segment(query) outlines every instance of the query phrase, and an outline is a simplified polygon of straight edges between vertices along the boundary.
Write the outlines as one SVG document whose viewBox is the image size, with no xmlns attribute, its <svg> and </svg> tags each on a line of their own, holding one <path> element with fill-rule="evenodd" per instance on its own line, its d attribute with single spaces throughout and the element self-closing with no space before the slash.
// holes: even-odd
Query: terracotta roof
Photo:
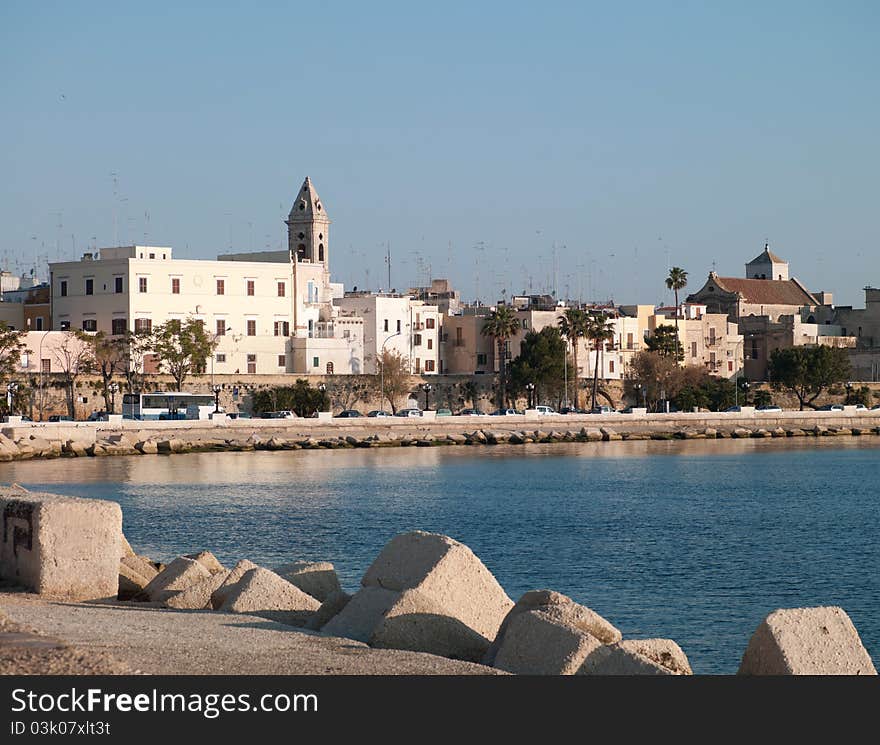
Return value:
<svg viewBox="0 0 880 745">
<path fill-rule="evenodd" d="M 746 302 L 755 304 L 800 306 L 807 305 L 818 305 L 818 301 L 794 279 L 785 281 L 779 280 L 747 279 L 728 277 L 714 277 L 715 281 L 720 288 L 728 292 L 740 294 Z"/>
<path fill-rule="evenodd" d="M 748 264 L 763 263 L 768 259 L 775 263 L 786 263 L 785 261 L 773 253 L 769 249 L 769 244 L 766 244 L 763 252 Z"/>
</svg>

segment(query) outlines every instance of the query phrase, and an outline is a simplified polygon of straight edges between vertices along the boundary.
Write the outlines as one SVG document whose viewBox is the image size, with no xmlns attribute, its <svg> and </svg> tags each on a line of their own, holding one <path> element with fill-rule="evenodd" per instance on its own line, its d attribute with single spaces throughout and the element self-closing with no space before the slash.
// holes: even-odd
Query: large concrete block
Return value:
<svg viewBox="0 0 880 745">
<path fill-rule="evenodd" d="M 225 581 L 229 573 L 228 571 L 221 571 L 167 598 L 165 602 L 166 606 L 177 609 L 212 609 L 211 600 L 212 595 Z"/>
<path fill-rule="evenodd" d="M 576 603 L 569 597 L 551 590 L 535 590 L 524 593 L 507 615 L 483 660 L 483 664 L 495 666 L 495 657 L 503 641 L 507 627 L 518 614 L 536 610 L 543 612 L 550 618 L 559 623 L 589 634 L 605 644 L 612 644 L 621 640 L 622 636 L 620 631 L 600 615 L 587 607 Z"/>
<path fill-rule="evenodd" d="M 393 605 L 401 594 L 396 591 L 372 586 L 363 588 L 355 594 L 342 610 L 323 626 L 322 632 L 329 635 L 353 639 L 366 643 L 370 641 L 374 631 L 383 619 L 385 614 Z"/>
<path fill-rule="evenodd" d="M 120 506 L 114 502 L 61 496 L 27 491 L 19 488 L 1 487 L 0 492 L 0 512 L 2 516 L 2 540 L 0 544 L 0 577 L 16 582 L 42 595 L 77 600 L 116 598 L 118 590 L 120 557 L 122 550 L 122 515 Z"/>
<path fill-rule="evenodd" d="M 466 545 L 444 535 L 416 531 L 395 536 L 383 549 L 363 577 L 361 585 L 396 591 L 416 590 L 442 610 L 443 614 L 456 619 L 483 636 L 488 644 L 495 638 L 501 624 L 513 603 L 490 572 Z"/>
<path fill-rule="evenodd" d="M 224 573 L 228 572 L 216 558 L 212 552 L 208 551 L 202 551 L 195 554 L 184 555 L 185 557 L 199 562 L 213 575 L 220 573 Z"/>
<path fill-rule="evenodd" d="M 352 596 L 342 591 L 333 593 L 325 599 L 318 610 L 308 621 L 306 628 L 313 630 L 321 630 L 329 621 L 343 610 L 351 599 Z"/>
<path fill-rule="evenodd" d="M 299 561 L 276 568 L 275 573 L 282 577 L 308 594 L 323 602 L 332 594 L 340 592 L 341 588 L 336 572 L 332 563 L 326 562 L 318 562 Z"/>
<path fill-rule="evenodd" d="M 247 571 L 228 595 L 219 610 L 224 612 L 243 613 L 257 613 L 267 611 L 293 611 L 301 614 L 301 619 L 304 623 L 311 614 L 319 609 L 320 602 L 269 570 L 258 567 Z"/>
<path fill-rule="evenodd" d="M 178 591 L 181 591 L 212 576 L 208 570 L 198 561 L 181 556 L 172 561 L 164 570 L 158 573 L 144 589 L 142 595 L 146 600 L 162 602 L 166 600 Z"/>
<path fill-rule="evenodd" d="M 258 568 L 256 564 L 248 560 L 244 559 L 236 563 L 223 582 L 212 594 L 210 599 L 213 609 L 218 609 L 222 606 L 230 592 L 236 587 L 246 572 L 252 569 Z"/>
<path fill-rule="evenodd" d="M 676 675 L 691 674 L 690 666 L 684 653 L 676 643 L 671 640 L 652 639 L 650 640 L 629 640 L 610 645 L 604 645 L 591 652 L 586 658 L 578 671 L 578 675 L 614 675 L 621 676 L 644 675 Z"/>
<path fill-rule="evenodd" d="M 738 674 L 755 675 L 877 675 L 876 669 L 847 613 L 841 607 L 814 607 L 810 608 L 779 609 L 768 615 L 753 634 L 741 662 Z"/>
<path fill-rule="evenodd" d="M 506 626 L 504 635 L 494 658 L 494 666 L 511 673 L 534 675 L 574 675 L 589 655 L 602 646 L 601 642 L 589 633 L 565 623 L 540 610 L 528 610 L 516 614 Z"/>
</svg>

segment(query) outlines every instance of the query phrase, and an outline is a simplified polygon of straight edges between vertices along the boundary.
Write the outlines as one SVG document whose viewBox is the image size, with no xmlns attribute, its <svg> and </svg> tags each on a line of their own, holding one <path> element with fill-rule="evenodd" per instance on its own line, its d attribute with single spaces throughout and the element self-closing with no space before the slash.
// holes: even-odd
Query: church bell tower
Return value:
<svg viewBox="0 0 880 745">
<path fill-rule="evenodd" d="M 329 272 L 329 231 L 330 221 L 324 209 L 323 203 L 314 188 L 309 177 L 306 177 L 290 211 L 288 218 L 285 222 L 288 227 L 288 244 L 291 255 L 298 262 L 307 262 L 323 264 L 325 272 Z"/>
</svg>

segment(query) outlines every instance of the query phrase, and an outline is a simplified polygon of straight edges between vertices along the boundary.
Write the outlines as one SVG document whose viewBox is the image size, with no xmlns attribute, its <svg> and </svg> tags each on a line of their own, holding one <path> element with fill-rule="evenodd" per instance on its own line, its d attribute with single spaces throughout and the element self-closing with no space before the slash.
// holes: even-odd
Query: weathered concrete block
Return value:
<svg viewBox="0 0 880 745">
<path fill-rule="evenodd" d="M 330 595 L 341 591 L 341 587 L 336 573 L 333 564 L 328 562 L 316 562 L 299 561 L 279 567 L 273 571 L 277 574 L 303 591 L 322 602 L 327 599 Z"/>
<path fill-rule="evenodd" d="M 589 633 L 562 622 L 539 610 L 529 610 L 516 614 L 506 626 L 503 638 L 494 658 L 494 666 L 511 673 L 534 675 L 572 675 L 577 672 L 589 654 L 602 646 L 601 642 Z"/>
<path fill-rule="evenodd" d="M 221 571 L 167 598 L 165 603 L 168 607 L 178 609 L 212 609 L 211 596 L 224 582 L 229 575 L 229 571 Z"/>
<path fill-rule="evenodd" d="M 0 508 L 3 534 L 0 543 L 0 577 L 19 583 L 42 595 L 80 600 L 116 597 L 118 590 L 119 566 L 122 532 L 122 513 L 118 503 L 100 500 L 75 498 L 2 487 L 0 491 Z"/>
<path fill-rule="evenodd" d="M 145 588 L 149 583 L 153 575 L 147 576 L 141 574 L 125 562 L 120 561 L 119 568 L 118 587 L 117 598 L 120 600 L 128 600 L 133 598 Z"/>
<path fill-rule="evenodd" d="M 366 643 L 370 641 L 374 630 L 381 622 L 385 614 L 393 605 L 400 596 L 400 592 L 375 586 L 364 587 L 355 594 L 342 610 L 320 629 L 325 634 L 353 639 Z"/>
<path fill-rule="evenodd" d="M 303 623 L 307 621 L 310 615 L 319 609 L 320 602 L 269 570 L 258 567 L 247 571 L 231 592 L 227 596 L 225 601 L 219 610 L 224 612 L 241 613 L 257 613 L 265 611 L 293 611 L 300 615 Z M 284 621 L 288 624 L 293 619 Z"/>
<path fill-rule="evenodd" d="M 136 443 L 134 448 L 143 454 L 158 454 L 158 448 L 157 443 L 153 440 L 145 440 Z"/>
<path fill-rule="evenodd" d="M 841 607 L 815 607 L 777 610 L 767 616 L 754 633 L 742 658 L 738 674 L 753 675 L 877 675 L 876 669 L 848 615 Z"/>
<path fill-rule="evenodd" d="M 145 557 L 137 556 L 122 556 L 120 563 L 127 566 L 133 571 L 143 577 L 146 577 L 148 581 L 153 579 L 159 572 L 155 565 Z"/>
<path fill-rule="evenodd" d="M 351 599 L 352 596 L 342 591 L 330 594 L 324 601 L 312 617 L 307 621 L 306 628 L 312 630 L 321 630 L 329 621 L 343 610 Z"/>
<path fill-rule="evenodd" d="M 199 562 L 213 575 L 215 574 L 228 572 L 210 551 L 203 551 L 193 554 L 185 555 L 185 557 Z"/>
<path fill-rule="evenodd" d="M 495 657 L 503 642 L 507 627 L 520 614 L 531 611 L 541 611 L 550 619 L 566 626 L 591 635 L 604 644 L 612 644 L 621 640 L 622 636 L 621 632 L 604 618 L 587 607 L 576 603 L 569 597 L 551 590 L 534 590 L 525 593 L 507 615 L 486 655 L 483 659 L 483 664 L 495 666 Z"/>
<path fill-rule="evenodd" d="M 486 567 L 467 546 L 444 535 L 416 531 L 395 536 L 383 549 L 363 577 L 361 585 L 399 591 L 414 589 L 444 610 L 445 615 L 455 618 L 481 635 L 489 642 L 494 639 L 504 618 L 512 607 L 513 603 Z"/>
<path fill-rule="evenodd" d="M 178 557 L 173 561 L 162 571 L 158 573 L 144 590 L 142 594 L 148 601 L 165 601 L 177 591 L 181 591 L 210 577 L 210 572 L 198 561 L 184 557 Z"/>
<path fill-rule="evenodd" d="M 488 639 L 458 619 L 448 614 L 445 606 L 417 590 L 404 590 L 396 599 L 377 624 L 368 640 L 371 646 L 382 648 L 419 651 L 462 660 L 479 661 L 488 649 Z"/>
<path fill-rule="evenodd" d="M 610 645 L 604 645 L 591 652 L 584 661 L 577 674 L 582 675 L 673 675 L 690 674 L 690 666 L 684 653 L 672 640 L 629 640 Z"/>
<path fill-rule="evenodd" d="M 252 569 L 258 568 L 256 564 L 248 560 L 244 559 L 237 562 L 224 581 L 211 595 L 211 602 L 212 606 L 215 610 L 220 608 L 225 601 L 227 596 L 237 585 L 246 572 Z"/>
</svg>

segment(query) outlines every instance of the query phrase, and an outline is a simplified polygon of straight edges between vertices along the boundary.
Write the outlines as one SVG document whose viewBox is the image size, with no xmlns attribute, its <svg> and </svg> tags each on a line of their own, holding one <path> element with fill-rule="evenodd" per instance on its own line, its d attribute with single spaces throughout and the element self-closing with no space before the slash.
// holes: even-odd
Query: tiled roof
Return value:
<svg viewBox="0 0 880 745">
<path fill-rule="evenodd" d="M 818 305 L 818 301 L 795 280 L 784 281 L 780 280 L 746 279 L 730 277 L 715 277 L 715 281 L 722 290 L 740 294 L 746 302 L 755 304 L 800 306 L 807 305 Z"/>
<path fill-rule="evenodd" d="M 748 264 L 763 263 L 769 258 L 769 260 L 775 263 L 786 263 L 785 261 L 770 251 L 768 245 L 765 245 L 765 250 Z"/>
</svg>

